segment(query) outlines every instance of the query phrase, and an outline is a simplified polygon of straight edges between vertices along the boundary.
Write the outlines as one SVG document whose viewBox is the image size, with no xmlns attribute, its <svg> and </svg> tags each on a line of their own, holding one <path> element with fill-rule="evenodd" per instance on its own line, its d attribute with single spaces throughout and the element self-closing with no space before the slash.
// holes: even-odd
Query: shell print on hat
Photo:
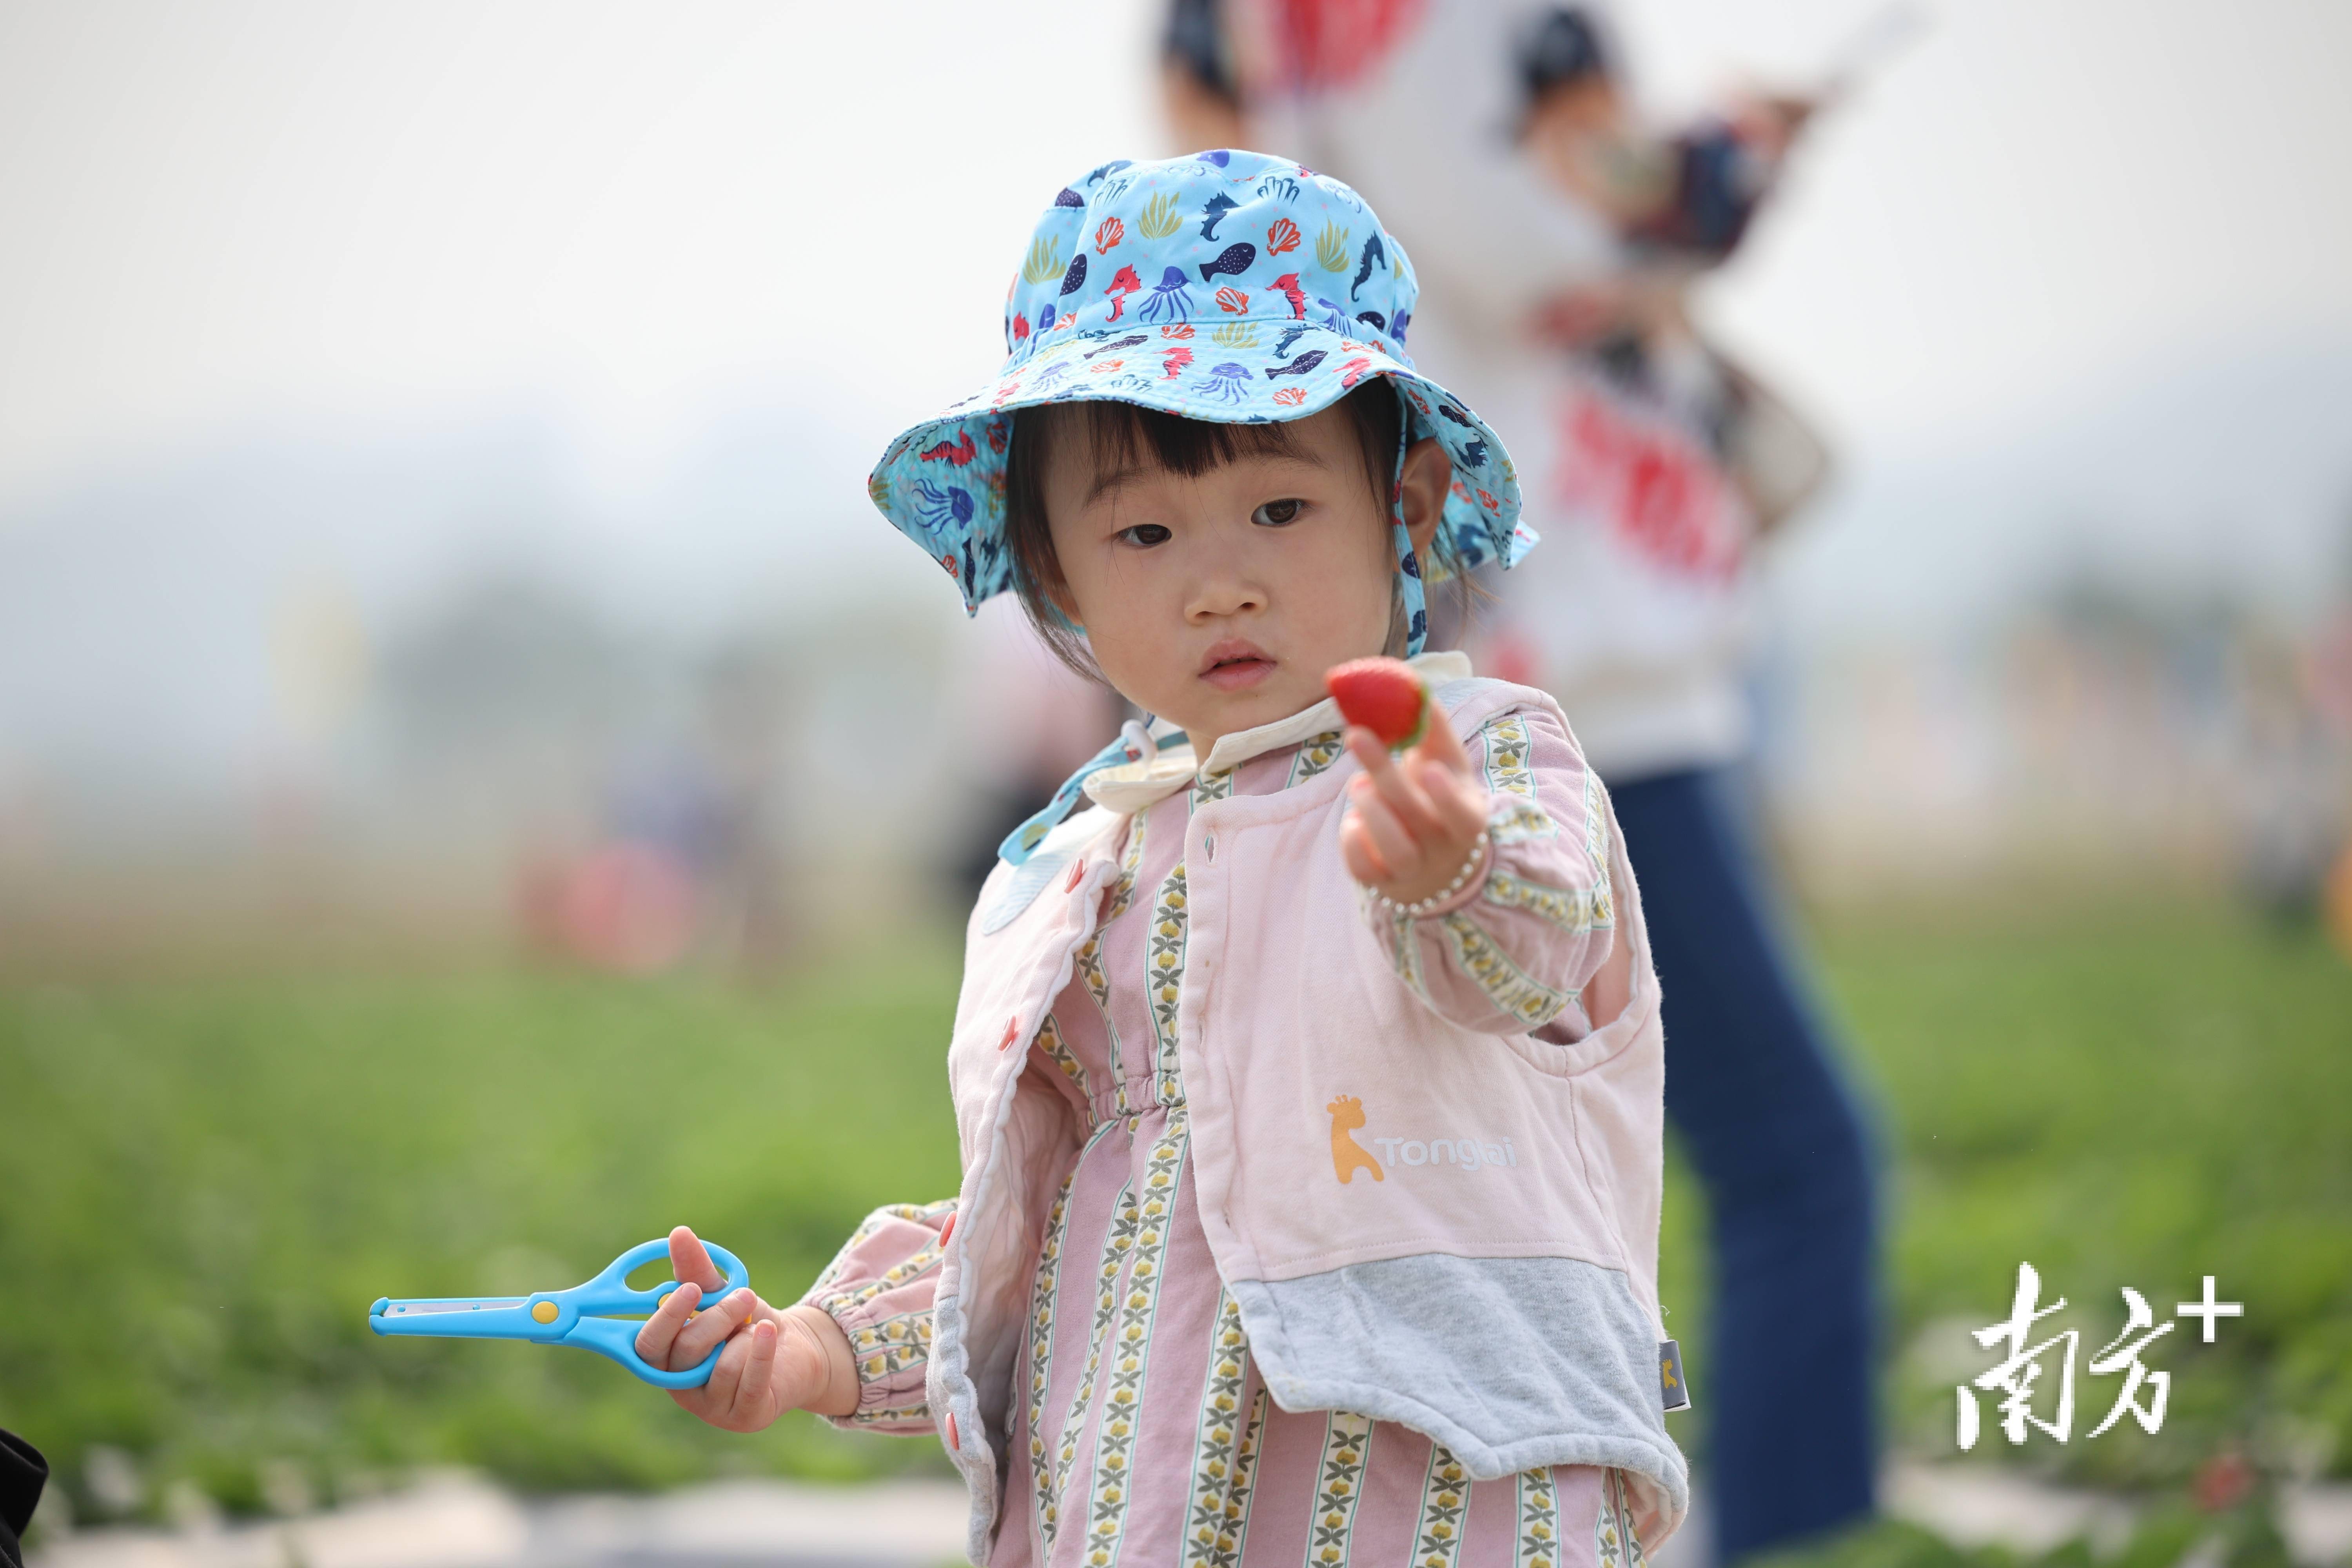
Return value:
<svg viewBox="0 0 2352 1568">
<path fill-rule="evenodd" d="M 1080 399 L 1119 400 L 1193 418 L 1234 424 L 1302 418 L 1328 407 L 1370 375 L 1387 377 L 1403 401 L 1408 437 L 1436 437 L 1452 460 L 1454 479 L 1443 524 L 1454 564 L 1514 563 L 1536 540 L 1518 520 L 1518 486 L 1504 445 L 1461 401 L 1415 372 L 1404 346 L 1417 289 L 1410 259 L 1360 197 L 1345 184 L 1284 159 L 1231 149 L 1166 161 L 1107 163 L 1055 194 L 1040 216 L 1004 307 L 1006 360 L 991 384 L 893 440 L 868 479 L 874 503 L 955 580 L 969 610 L 1013 584 L 1003 531 L 1005 458 L 1015 408 Z M 1422 565 L 1401 549 L 1417 646 Z"/>
</svg>

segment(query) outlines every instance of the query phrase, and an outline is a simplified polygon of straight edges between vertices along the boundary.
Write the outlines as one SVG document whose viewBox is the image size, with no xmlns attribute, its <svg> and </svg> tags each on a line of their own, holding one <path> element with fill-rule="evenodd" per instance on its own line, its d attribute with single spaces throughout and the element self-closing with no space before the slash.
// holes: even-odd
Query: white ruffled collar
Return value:
<svg viewBox="0 0 2352 1568">
<path fill-rule="evenodd" d="M 1219 738 L 1204 766 L 1198 764 L 1191 743 L 1182 742 L 1137 762 L 1100 770 L 1087 778 L 1083 790 L 1095 804 L 1121 815 L 1134 815 L 1191 784 L 1194 778 L 1228 771 L 1253 758 L 1345 727 L 1336 701 L 1328 697 L 1294 715 Z M 1433 689 L 1472 676 L 1471 659 L 1457 650 L 1423 653 L 1407 661 Z"/>
</svg>

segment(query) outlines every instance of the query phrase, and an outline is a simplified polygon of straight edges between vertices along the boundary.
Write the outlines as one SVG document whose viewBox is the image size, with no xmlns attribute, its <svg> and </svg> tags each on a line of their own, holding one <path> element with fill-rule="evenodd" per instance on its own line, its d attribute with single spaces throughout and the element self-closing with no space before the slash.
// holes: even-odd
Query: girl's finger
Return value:
<svg viewBox="0 0 2352 1568">
<path fill-rule="evenodd" d="M 1349 749 L 1363 766 L 1365 776 L 1382 799 L 1386 800 L 1409 836 L 1417 841 L 1441 836 L 1440 820 L 1426 800 L 1424 791 L 1386 750 L 1372 731 L 1359 728 L 1349 731 Z"/>
<path fill-rule="evenodd" d="M 1427 852 L 1451 837 L 1444 817 L 1431 797 L 1424 769 L 1401 766 L 1392 769 L 1380 789 L 1381 797 L 1395 815 L 1400 825 L 1419 848 Z M 1444 787 L 1453 788 L 1454 781 L 1448 774 Z"/>
<path fill-rule="evenodd" d="M 1392 874 L 1371 843 L 1369 832 L 1352 813 L 1343 823 L 1340 832 L 1340 843 L 1344 860 L 1350 874 L 1360 885 L 1374 886 L 1392 879 Z"/>
<path fill-rule="evenodd" d="M 724 1426 L 738 1399 L 748 1352 L 730 1344 L 714 1366 L 710 1377 L 702 1389 L 702 1414 L 705 1419 Z"/>
<path fill-rule="evenodd" d="M 1424 763 L 1420 765 L 1420 780 L 1436 815 L 1448 835 L 1467 843 L 1485 826 L 1489 804 L 1486 792 L 1469 778 L 1448 773 L 1439 764 Z"/>
<path fill-rule="evenodd" d="M 706 1294 L 724 1289 L 725 1280 L 702 1243 L 690 1228 L 681 1225 L 671 1232 L 668 1240 L 674 1278 L 682 1282 L 692 1282 L 701 1287 Z"/>
<path fill-rule="evenodd" d="M 1446 713 L 1433 703 L 1430 707 L 1425 732 L 1412 751 L 1416 759 L 1439 764 L 1453 774 L 1466 775 L 1471 772 L 1469 760 L 1462 742 Z"/>
<path fill-rule="evenodd" d="M 675 1353 L 682 1365 L 693 1365 L 709 1354 L 710 1349 L 730 1336 L 751 1316 L 758 1299 L 747 1287 L 729 1294 L 693 1319 L 677 1336 Z"/>
<path fill-rule="evenodd" d="M 641 1328 L 635 1342 L 637 1353 L 651 1365 L 665 1370 L 672 1370 L 668 1359 L 677 1337 L 698 1304 L 701 1294 L 699 1288 L 688 1282 L 670 1292 Z"/>
<path fill-rule="evenodd" d="M 753 1324 L 749 1332 L 750 1348 L 730 1404 L 733 1414 L 740 1420 L 752 1420 L 763 1414 L 772 1384 L 779 1328 L 773 1321 L 763 1320 Z"/>
<path fill-rule="evenodd" d="M 1393 761 L 1385 744 L 1370 729 L 1360 726 L 1349 726 L 1345 732 L 1344 742 L 1347 750 L 1357 761 L 1367 776 L 1377 782 L 1393 770 Z"/>
<path fill-rule="evenodd" d="M 1419 846 L 1407 835 L 1389 805 L 1376 792 L 1367 789 L 1353 802 L 1356 819 L 1362 824 L 1381 861 L 1391 868 L 1390 881 L 1411 877 L 1420 867 L 1423 855 Z"/>
</svg>

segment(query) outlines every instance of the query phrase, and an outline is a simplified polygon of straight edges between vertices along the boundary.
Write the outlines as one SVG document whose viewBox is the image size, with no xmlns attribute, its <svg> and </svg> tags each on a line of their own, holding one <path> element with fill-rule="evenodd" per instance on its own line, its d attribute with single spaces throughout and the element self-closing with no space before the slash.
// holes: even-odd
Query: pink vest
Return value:
<svg viewBox="0 0 2352 1568">
<path fill-rule="evenodd" d="M 1189 819 L 1183 855 L 1189 915 L 1177 1030 L 1201 1222 L 1273 1398 L 1287 1410 L 1339 1409 L 1406 1425 L 1447 1446 L 1477 1480 L 1549 1464 L 1601 1464 L 1629 1472 L 1643 1541 L 1654 1546 L 1679 1523 L 1687 1503 L 1686 1467 L 1664 1426 L 1655 1268 L 1662 1184 L 1663 1052 L 1657 991 L 1637 890 L 1611 815 L 1612 872 L 1621 938 L 1632 943 L 1632 1001 L 1619 1016 L 1573 1045 L 1465 1029 L 1438 1017 L 1406 987 L 1362 921 L 1337 845 L 1351 759 L 1276 793 L 1202 803 Z M 994 1520 L 1034 1263 L 1054 1188 L 1078 1137 L 1063 1097 L 1023 1070 L 1037 1027 L 1069 981 L 1116 866 L 1124 818 L 1098 807 L 1061 825 L 1025 868 L 997 867 L 972 921 L 949 1065 L 965 1173 L 936 1300 L 928 1396 L 948 1449 L 972 1492 L 972 1560 L 984 1561 Z M 1511 709 L 1557 709 L 1540 691 L 1468 679 L 1436 690 L 1463 733 Z M 989 919 L 1016 877 L 1040 890 L 1015 917 Z"/>
</svg>

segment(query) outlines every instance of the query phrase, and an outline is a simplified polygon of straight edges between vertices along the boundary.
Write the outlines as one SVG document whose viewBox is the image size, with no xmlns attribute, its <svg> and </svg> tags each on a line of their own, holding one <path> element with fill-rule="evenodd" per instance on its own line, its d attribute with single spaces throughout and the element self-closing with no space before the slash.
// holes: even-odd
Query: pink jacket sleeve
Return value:
<svg viewBox="0 0 2352 1568">
<path fill-rule="evenodd" d="M 1488 850 L 1484 872 L 1449 901 L 1415 920 L 1366 895 L 1363 912 L 1401 978 L 1437 1014 L 1458 1026 L 1496 1034 L 1532 1032 L 1550 1025 L 1576 1038 L 1590 1031 L 1580 1005 L 1580 993 L 1608 957 L 1614 936 L 1608 816 L 1601 786 L 1559 720 L 1541 710 L 1517 710 L 1495 716 L 1464 743 L 1490 795 Z"/>
<path fill-rule="evenodd" d="M 877 1209 L 861 1224 L 801 1300 L 830 1315 L 850 1342 L 857 1370 L 860 1399 L 854 1414 L 831 1419 L 837 1426 L 905 1434 L 929 1434 L 935 1428 L 926 1401 L 925 1382 L 932 1329 L 933 1297 L 943 1256 L 941 1235 L 954 1210 L 952 1199 L 925 1205 L 901 1205 Z"/>
</svg>

